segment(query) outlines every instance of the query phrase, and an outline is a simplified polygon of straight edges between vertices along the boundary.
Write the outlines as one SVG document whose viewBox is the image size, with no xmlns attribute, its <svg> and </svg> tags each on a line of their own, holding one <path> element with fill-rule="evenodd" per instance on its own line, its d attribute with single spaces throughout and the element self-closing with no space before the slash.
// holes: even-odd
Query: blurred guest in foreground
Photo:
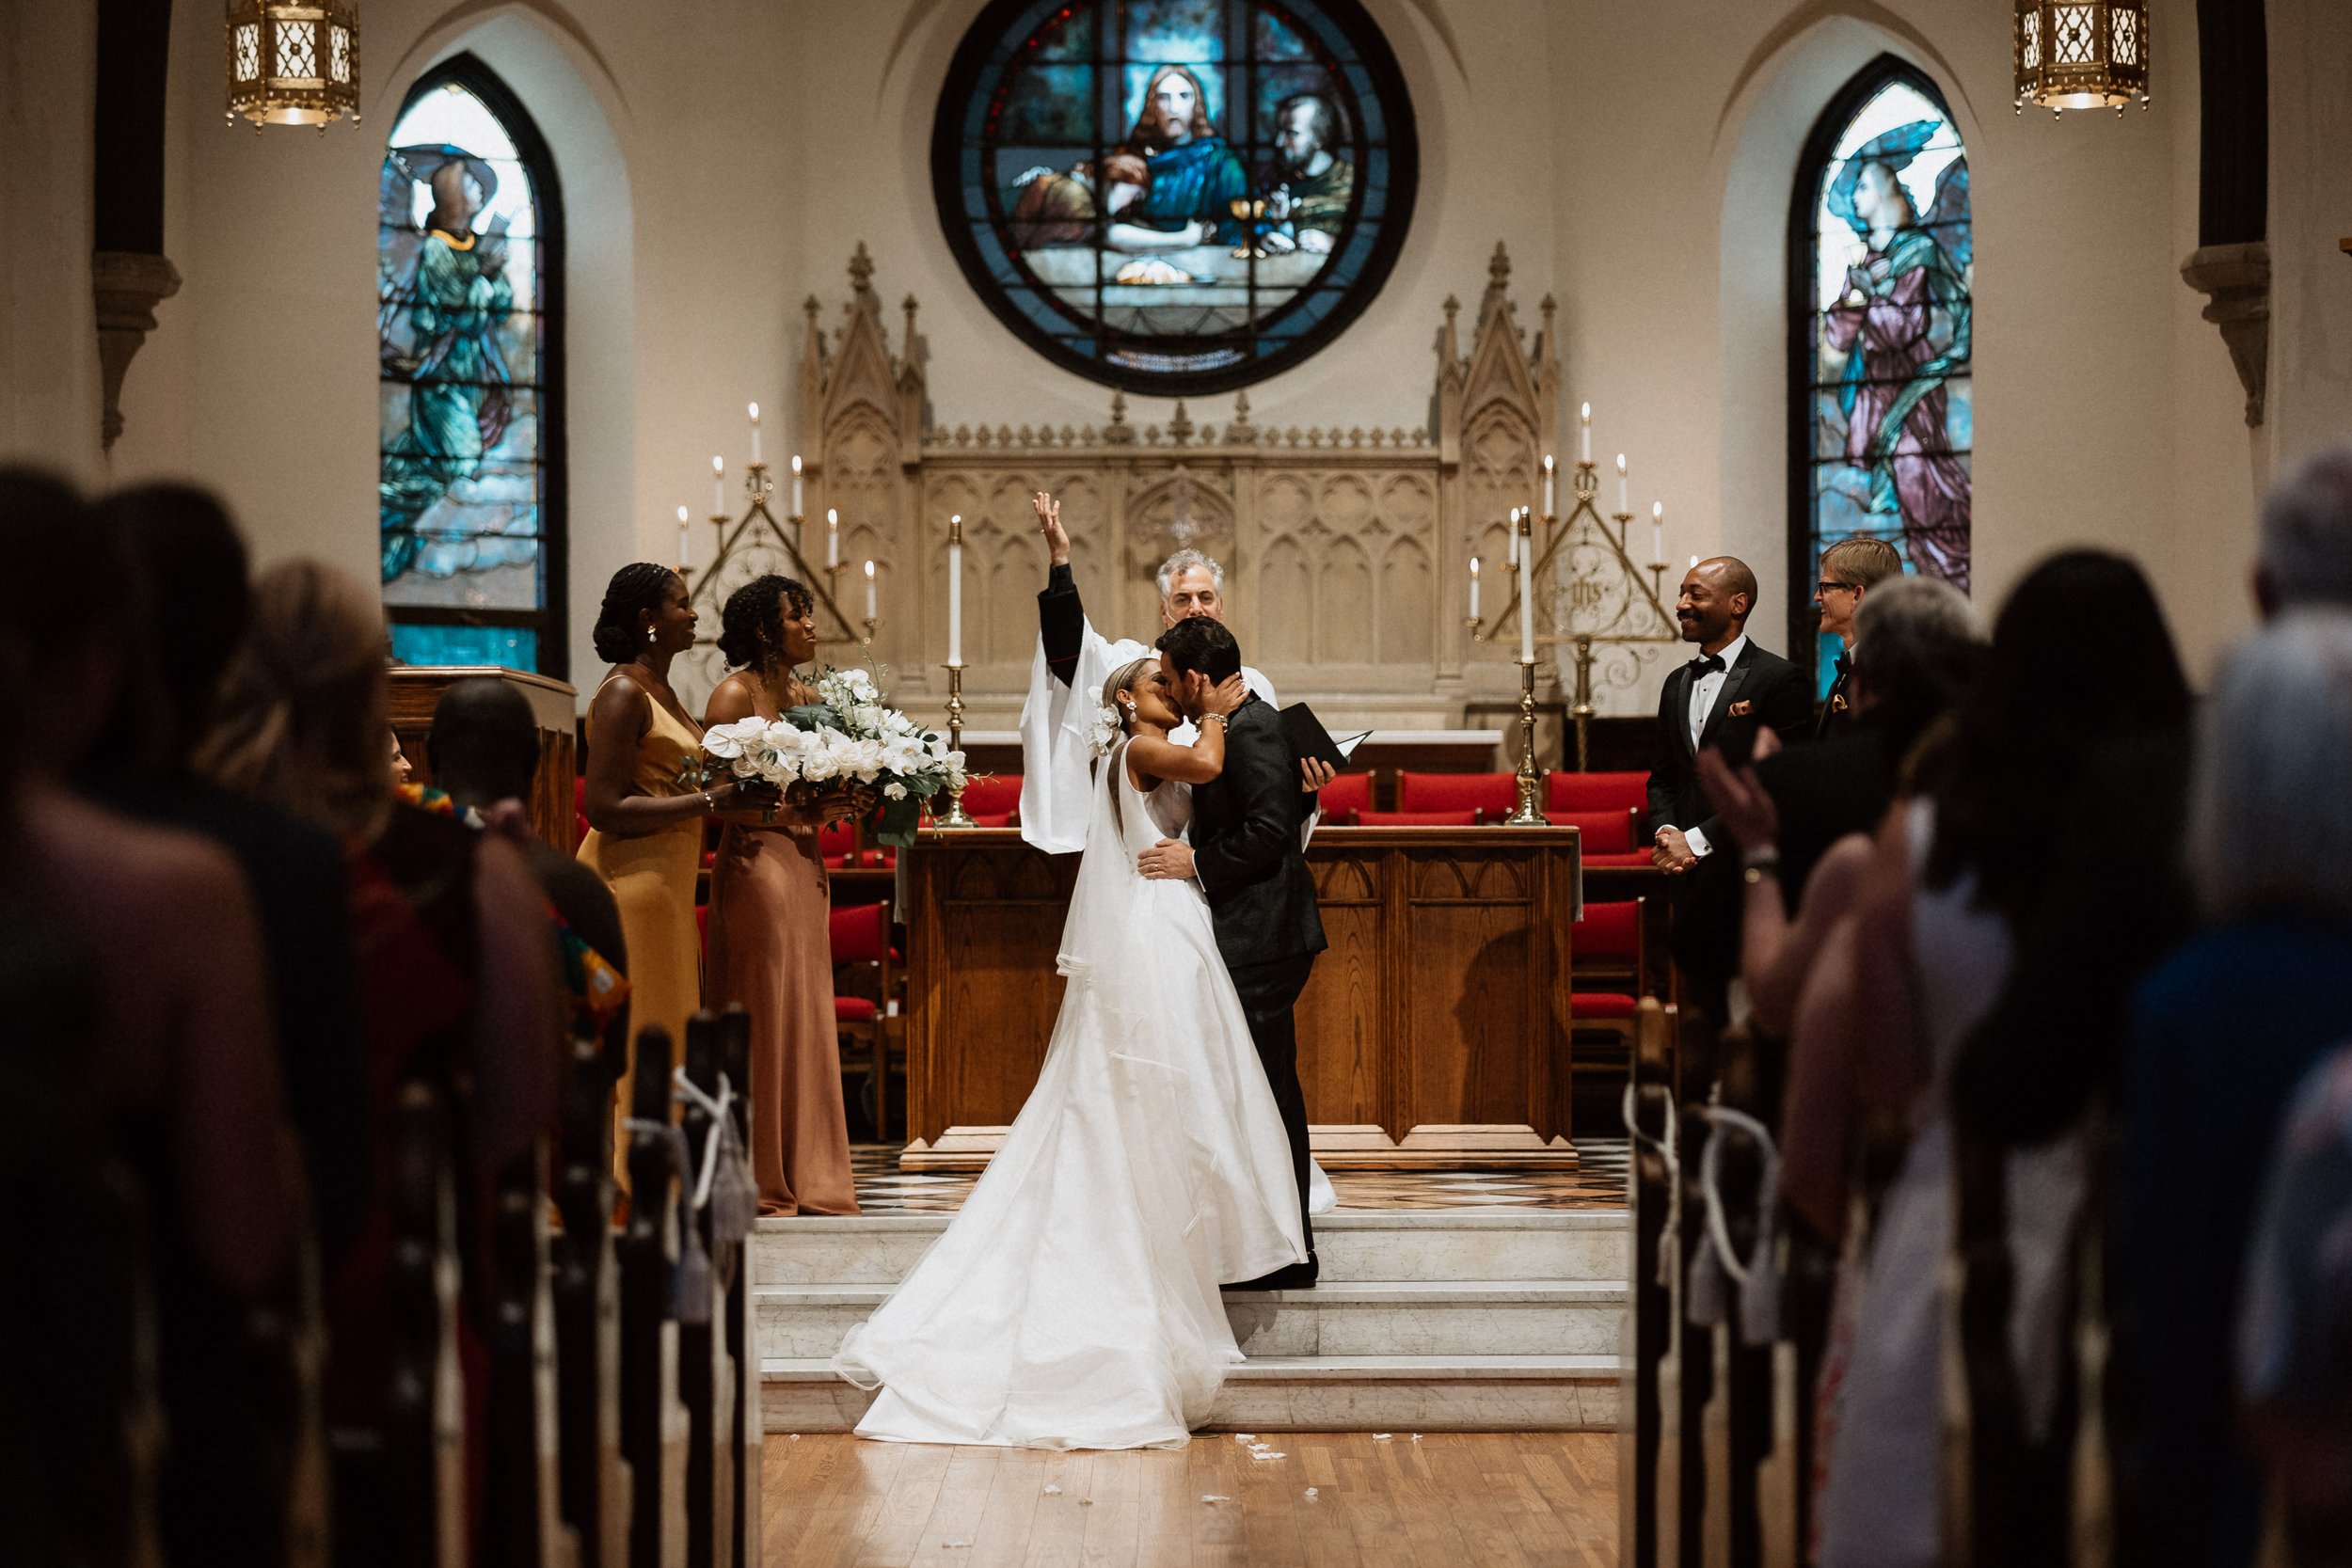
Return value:
<svg viewBox="0 0 2352 1568">
<path fill-rule="evenodd" d="M 1816 975 L 1800 1007 L 1797 1051 L 1814 1016 L 1852 1030 L 1856 1083 L 1866 1105 L 1907 1117 L 1913 1132 L 1868 1243 L 1827 1456 L 1820 1548 L 1825 1568 L 1927 1566 L 1942 1561 L 1944 1431 L 1939 1389 L 1946 1361 L 1946 1265 L 1955 1231 L 1955 1190 L 1969 1174 L 1956 1151 L 1951 1075 L 1975 1025 L 1998 1001 L 2011 971 L 2018 932 L 2033 928 L 2055 870 L 2048 847 L 2074 809 L 2074 789 L 2106 743 L 2179 725 L 2189 700 L 2172 643 L 2143 575 L 2122 558 L 2081 550 L 2053 557 L 2026 577 L 2001 610 L 1984 673 L 1958 707 L 1948 739 L 1925 765 L 1931 790 L 1888 817 L 1855 914 L 1851 965 Z M 2008 1265 L 2001 1353 L 2012 1358 L 2021 1428 L 2037 1445 L 2063 1426 L 2073 1248 L 2092 1164 L 2084 1139 L 2069 1132 L 2039 1147 L 1996 1150 L 1993 1159 L 2007 1203 L 1998 1236 Z M 2052 671 L 2106 670 L 2103 680 L 2052 680 Z"/>
<path fill-rule="evenodd" d="M 2323 1052 L 2352 1036 L 2352 615 L 2311 609 L 2285 614 L 2231 656 L 2206 705 L 2196 746 L 2188 863 L 2206 927 L 2173 953 L 2137 990 L 2126 1047 L 2122 1171 L 2123 1312 L 2131 1341 L 2138 1436 L 2122 1456 L 2134 1529 L 2145 1528 L 2144 1561 L 2236 1568 L 2253 1560 L 2260 1531 L 2261 1481 L 2233 1432 L 2227 1365 L 2213 1351 L 2233 1340 L 2237 1294 L 2262 1174 L 2291 1089 Z"/>
<path fill-rule="evenodd" d="M 88 1063 L 116 1149 L 133 1171 L 154 1243 L 152 1319 L 166 1432 L 178 1443 L 223 1436 L 203 1399 L 218 1376 L 247 1376 L 240 1320 L 289 1280 L 303 1211 L 298 1154 L 284 1115 L 261 940 L 245 881 L 228 854 L 197 835 L 138 822 L 70 794 L 64 774 L 98 748 L 108 716 L 135 673 L 139 607 L 116 531 L 55 482 L 19 470 L 0 470 L 0 550 L 42 591 L 20 596 L 0 632 L 0 669 L 13 689 L 9 727 L 22 751 L 0 870 L 7 903 L 77 950 L 89 980 Z M 284 1549 L 283 1477 L 251 1452 L 224 1457 L 212 1472 L 235 1482 L 215 1517 L 167 1505 L 163 1526 L 189 1560 L 276 1560 Z M 54 1259 L 26 1259 L 11 1291 L 73 1289 Z M 28 1345 L 26 1382 L 37 1386 L 58 1348 Z M 164 1497 L 182 1497 L 190 1473 L 169 1459 L 160 1481 Z M 11 1092 L 11 1107 L 29 1115 L 33 1102 Z M 202 1471 L 214 1456 L 187 1456 Z"/>
<path fill-rule="evenodd" d="M 400 1089 L 414 1080 L 432 1084 L 451 1112 L 470 1167 L 460 1172 L 461 1205 L 477 1204 L 492 1173 L 528 1151 L 551 1118 L 560 1035 L 560 990 L 543 902 L 519 854 L 504 840 L 478 835 L 454 819 L 394 800 L 385 763 L 387 685 L 382 611 L 373 591 L 315 562 L 294 560 L 257 579 L 251 629 L 225 684 L 220 718 L 198 761 L 217 782 L 284 808 L 335 833 L 346 847 L 376 1146 L 386 1148 Z M 381 1528 L 365 1511 L 375 1492 L 364 1475 L 388 1395 L 391 1338 L 387 1288 L 390 1243 L 389 1175 L 380 1162 L 360 1242 L 328 1288 L 327 1419 L 339 1466 L 338 1551 L 358 1551 Z M 479 1352 L 479 1325 L 464 1313 L 462 1340 Z M 468 1379 L 469 1404 L 481 1380 Z"/>
</svg>

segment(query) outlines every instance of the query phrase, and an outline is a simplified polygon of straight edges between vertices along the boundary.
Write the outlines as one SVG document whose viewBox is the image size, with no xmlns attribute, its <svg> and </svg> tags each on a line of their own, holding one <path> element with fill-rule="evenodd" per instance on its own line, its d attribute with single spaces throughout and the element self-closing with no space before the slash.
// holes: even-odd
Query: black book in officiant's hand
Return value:
<svg viewBox="0 0 2352 1568">
<path fill-rule="evenodd" d="M 1372 732 L 1366 731 L 1351 736 L 1344 741 L 1336 741 L 1308 705 L 1302 702 L 1280 709 L 1279 716 L 1284 734 L 1295 758 L 1301 761 L 1311 758 L 1322 761 L 1336 772 L 1343 768 L 1354 749 Z"/>
</svg>

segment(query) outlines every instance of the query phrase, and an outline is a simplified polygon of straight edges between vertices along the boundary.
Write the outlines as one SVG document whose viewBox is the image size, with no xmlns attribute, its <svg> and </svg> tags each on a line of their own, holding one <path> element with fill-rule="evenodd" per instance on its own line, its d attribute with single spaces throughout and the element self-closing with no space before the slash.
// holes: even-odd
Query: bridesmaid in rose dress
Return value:
<svg viewBox="0 0 2352 1568">
<path fill-rule="evenodd" d="M 811 807 L 778 806 L 771 826 L 733 821 L 725 828 L 712 866 L 705 1000 L 713 1009 L 740 1002 L 752 1021 L 753 1161 L 763 1215 L 857 1213 L 840 1082 L 828 931 L 829 888 L 817 837 L 819 827 L 861 813 L 871 798 L 840 790 Z M 792 673 L 817 653 L 812 595 L 799 582 L 771 573 L 730 594 L 723 608 L 720 651 L 736 670 L 714 689 L 707 707 L 706 723 L 717 726 L 757 715 L 771 720 L 817 694 Z"/>
</svg>

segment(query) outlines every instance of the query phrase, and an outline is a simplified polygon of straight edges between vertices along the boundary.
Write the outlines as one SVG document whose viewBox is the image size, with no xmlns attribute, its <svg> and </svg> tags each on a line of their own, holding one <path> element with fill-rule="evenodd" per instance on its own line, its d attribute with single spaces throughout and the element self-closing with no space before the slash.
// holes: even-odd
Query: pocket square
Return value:
<svg viewBox="0 0 2352 1568">
<path fill-rule="evenodd" d="M 1740 700 L 1731 704 L 1726 710 L 1726 716 L 1730 718 L 1740 718 L 1747 716 L 1752 710 L 1753 705 L 1751 700 Z"/>
</svg>

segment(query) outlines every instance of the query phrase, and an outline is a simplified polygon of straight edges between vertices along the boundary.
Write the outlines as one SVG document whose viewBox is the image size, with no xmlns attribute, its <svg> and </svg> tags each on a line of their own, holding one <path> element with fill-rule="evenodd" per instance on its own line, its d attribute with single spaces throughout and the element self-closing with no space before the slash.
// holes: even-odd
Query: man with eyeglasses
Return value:
<svg viewBox="0 0 2352 1568">
<path fill-rule="evenodd" d="M 1820 612 L 1819 631 L 1840 637 L 1844 649 L 1836 661 L 1836 673 L 1815 721 L 1814 739 L 1825 739 L 1847 724 L 1851 710 L 1848 689 L 1856 654 L 1855 613 L 1869 589 L 1883 580 L 1902 574 L 1902 561 L 1893 546 L 1876 537 L 1859 536 L 1837 541 L 1823 553 L 1813 603 Z"/>
</svg>

